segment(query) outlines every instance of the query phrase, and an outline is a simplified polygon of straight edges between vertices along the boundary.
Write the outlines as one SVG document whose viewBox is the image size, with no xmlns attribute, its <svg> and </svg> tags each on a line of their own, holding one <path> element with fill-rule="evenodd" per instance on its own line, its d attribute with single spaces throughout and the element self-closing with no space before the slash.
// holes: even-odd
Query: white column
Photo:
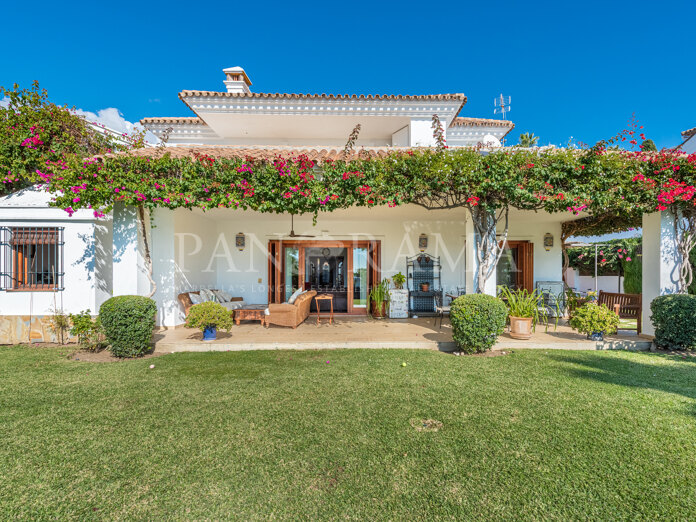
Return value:
<svg viewBox="0 0 696 522">
<path fill-rule="evenodd" d="M 476 293 L 478 285 L 478 270 L 479 264 L 477 254 L 477 238 L 471 214 L 467 212 L 465 230 L 466 230 L 465 259 L 466 272 L 465 276 L 466 286 L 466 292 L 470 294 Z M 486 282 L 484 289 L 484 293 L 495 296 L 497 283 L 495 269 Z"/>
<path fill-rule="evenodd" d="M 157 304 L 157 326 L 163 326 L 172 327 L 182 323 L 184 319 L 177 301 L 175 249 L 175 228 L 174 211 L 167 209 L 155 209 L 153 213 L 153 225 L 151 232 L 153 271 L 153 278 L 156 284 L 156 291 L 153 297 Z"/>
<path fill-rule="evenodd" d="M 113 295 L 147 295 L 149 291 L 149 284 L 144 267 L 144 249 L 135 207 L 127 207 L 120 203 L 113 208 Z M 146 216 L 146 225 L 149 229 L 149 221 Z"/>
<path fill-rule="evenodd" d="M 654 335 L 654 328 L 650 320 L 650 304 L 652 300 L 661 295 L 678 293 L 680 256 L 677 247 L 677 235 L 674 224 L 674 216 L 669 212 L 657 212 L 643 215 L 642 224 L 642 234 L 643 238 L 642 251 L 642 296 L 643 318 L 643 332 L 647 335 Z"/>
<path fill-rule="evenodd" d="M 409 141 L 409 146 L 414 147 L 433 147 L 437 145 L 434 136 L 431 119 L 412 119 L 409 124 L 409 131 L 408 135 Z M 445 131 L 443 122 L 443 124 L 443 134 Z"/>
</svg>

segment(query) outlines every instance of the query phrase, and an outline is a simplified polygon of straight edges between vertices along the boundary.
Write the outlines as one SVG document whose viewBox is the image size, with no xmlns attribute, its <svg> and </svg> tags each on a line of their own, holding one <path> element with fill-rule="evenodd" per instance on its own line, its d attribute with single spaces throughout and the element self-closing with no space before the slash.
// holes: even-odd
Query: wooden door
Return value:
<svg viewBox="0 0 696 522">
<path fill-rule="evenodd" d="M 534 244 L 528 241 L 508 241 L 505 247 L 506 251 L 497 268 L 498 274 L 498 284 L 505 285 L 518 289 L 525 289 L 531 293 L 534 289 L 534 279 L 533 258 Z"/>
</svg>

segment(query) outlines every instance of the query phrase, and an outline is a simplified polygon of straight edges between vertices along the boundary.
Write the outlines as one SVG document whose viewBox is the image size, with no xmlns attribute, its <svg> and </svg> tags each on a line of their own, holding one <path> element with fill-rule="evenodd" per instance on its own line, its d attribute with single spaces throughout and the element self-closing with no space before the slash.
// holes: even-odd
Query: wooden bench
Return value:
<svg viewBox="0 0 696 522">
<path fill-rule="evenodd" d="M 607 306 L 611 310 L 615 311 L 621 319 L 636 319 L 637 323 L 637 333 L 640 335 L 642 327 L 642 294 L 629 294 L 615 293 L 600 291 L 598 298 L 598 304 Z"/>
</svg>

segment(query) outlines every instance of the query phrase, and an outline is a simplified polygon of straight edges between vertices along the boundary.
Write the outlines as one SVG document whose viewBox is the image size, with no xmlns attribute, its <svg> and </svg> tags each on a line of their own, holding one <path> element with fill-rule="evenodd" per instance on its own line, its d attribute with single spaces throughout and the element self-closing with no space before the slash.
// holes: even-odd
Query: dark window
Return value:
<svg viewBox="0 0 696 522">
<path fill-rule="evenodd" d="M 63 236 L 63 228 L 49 227 L 0 227 L 0 290 L 64 290 L 63 249 L 64 245 Z"/>
</svg>

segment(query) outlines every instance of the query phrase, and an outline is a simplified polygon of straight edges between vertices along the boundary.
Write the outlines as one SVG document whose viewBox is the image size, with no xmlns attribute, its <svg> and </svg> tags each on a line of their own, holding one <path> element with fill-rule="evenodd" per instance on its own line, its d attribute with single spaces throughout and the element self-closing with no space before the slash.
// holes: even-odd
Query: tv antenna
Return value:
<svg viewBox="0 0 696 522">
<path fill-rule="evenodd" d="M 503 120 L 507 119 L 505 114 L 511 110 L 511 96 L 505 96 L 501 93 L 499 96 L 494 99 L 494 114 L 502 114 Z"/>
</svg>

